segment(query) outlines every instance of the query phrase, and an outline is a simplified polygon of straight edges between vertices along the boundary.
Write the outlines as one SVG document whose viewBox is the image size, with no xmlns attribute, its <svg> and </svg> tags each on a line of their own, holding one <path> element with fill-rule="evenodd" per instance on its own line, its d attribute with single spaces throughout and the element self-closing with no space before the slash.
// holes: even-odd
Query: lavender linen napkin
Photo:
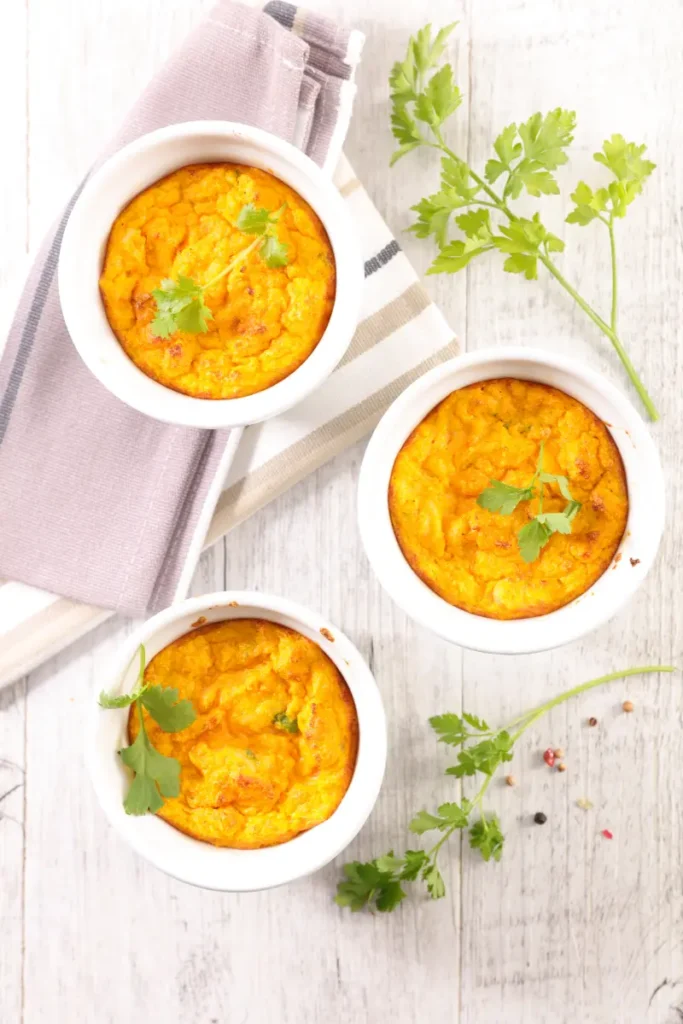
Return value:
<svg viewBox="0 0 683 1024">
<path fill-rule="evenodd" d="M 45 242 L 25 286 L 0 365 L 0 575 L 94 605 L 142 616 L 171 602 L 229 434 L 163 425 L 131 410 L 102 387 L 80 361 L 67 333 L 57 297 L 56 267 L 68 209 Z M 213 118 L 242 121 L 270 131 L 301 146 L 320 166 L 336 162 L 348 121 L 352 93 L 349 48 L 358 49 L 358 34 L 342 31 L 327 20 L 277 0 L 261 11 L 223 0 L 147 88 L 103 158 L 144 133 L 175 122 Z"/>
</svg>

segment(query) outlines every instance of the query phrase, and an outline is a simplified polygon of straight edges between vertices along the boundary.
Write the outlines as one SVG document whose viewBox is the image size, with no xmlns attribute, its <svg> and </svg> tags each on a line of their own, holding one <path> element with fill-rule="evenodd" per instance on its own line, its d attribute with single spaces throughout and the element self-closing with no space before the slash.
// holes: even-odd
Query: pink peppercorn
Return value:
<svg viewBox="0 0 683 1024">
<path fill-rule="evenodd" d="M 601 830 L 601 835 L 606 839 L 610 840 L 613 838 L 613 834 L 610 830 L 606 829 Z"/>
<path fill-rule="evenodd" d="M 555 763 L 555 754 L 553 748 L 549 748 L 543 753 L 543 758 L 545 762 L 549 767 L 553 767 Z"/>
</svg>

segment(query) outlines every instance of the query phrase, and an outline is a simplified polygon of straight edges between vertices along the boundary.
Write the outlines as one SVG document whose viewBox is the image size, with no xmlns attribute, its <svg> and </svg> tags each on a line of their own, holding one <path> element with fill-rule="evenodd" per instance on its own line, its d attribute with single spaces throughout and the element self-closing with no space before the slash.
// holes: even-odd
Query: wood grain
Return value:
<svg viewBox="0 0 683 1024">
<path fill-rule="evenodd" d="M 459 6 L 432 0 L 428 15 L 435 24 L 461 18 L 451 54 L 467 98 L 449 139 L 481 165 L 499 128 L 542 107 L 569 104 L 579 117 L 574 159 L 562 176 L 564 186 L 597 172 L 590 155 L 613 130 L 647 142 L 659 167 L 620 230 L 622 330 L 663 414 L 654 432 L 668 475 L 669 525 L 657 567 L 628 609 L 594 635 L 554 653 L 496 659 L 450 647 L 407 620 L 379 588 L 363 554 L 355 525 L 355 488 L 363 446 L 354 447 L 242 525 L 203 557 L 192 592 L 243 586 L 282 593 L 323 611 L 356 641 L 374 667 L 388 714 L 390 753 L 386 782 L 372 818 L 345 856 L 312 878 L 277 891 L 234 896 L 198 891 L 167 878 L 133 855 L 107 827 L 82 769 L 83 718 L 130 623 L 108 622 L 0 697 L 0 1022 L 10 1024 L 146 1020 L 168 1024 L 406 1024 L 429 1019 L 448 1024 L 673 1024 L 683 1016 L 683 965 L 681 784 L 683 699 L 677 678 L 631 680 L 558 709 L 526 737 L 513 766 L 517 787 L 492 786 L 491 798 L 509 837 L 501 865 L 484 865 L 454 842 L 447 861 L 448 897 L 435 906 L 414 898 L 392 917 L 344 914 L 330 902 L 342 860 L 401 848 L 412 812 L 458 790 L 439 774 L 446 762 L 425 725 L 430 713 L 463 707 L 500 723 L 565 687 L 622 665 L 682 659 L 680 506 L 682 459 L 678 438 L 683 370 L 677 335 L 683 312 L 681 93 L 678 87 L 683 10 L 677 0 L 572 0 L 469 0 Z M 17 254 L 35 243 L 147 80 L 211 4 L 209 0 L 68 0 L 8 0 L 0 78 L 5 99 L 0 224 L 0 288 L 4 296 Z M 402 233 L 410 221 L 409 206 L 437 184 L 436 157 L 418 153 L 388 172 L 387 72 L 426 15 L 407 0 L 320 0 L 315 9 L 359 26 L 368 36 L 347 153 L 418 270 L 429 266 L 431 246 Z M 522 342 L 576 353 L 627 390 L 622 371 L 608 346 L 551 280 L 528 283 L 504 274 L 493 258 L 456 277 L 427 278 L 427 286 L 468 349 Z M 567 239 L 565 273 L 604 308 L 608 250 L 597 229 L 563 226 L 564 202 L 550 198 L 543 214 Z M 562 776 L 545 768 L 539 753 L 550 744 L 564 747 L 569 770 Z M 626 696 L 636 704 L 632 716 L 619 711 Z M 549 815 L 543 827 L 531 823 L 537 809 Z M 592 811 L 576 807 L 580 796 L 592 799 Z"/>
</svg>

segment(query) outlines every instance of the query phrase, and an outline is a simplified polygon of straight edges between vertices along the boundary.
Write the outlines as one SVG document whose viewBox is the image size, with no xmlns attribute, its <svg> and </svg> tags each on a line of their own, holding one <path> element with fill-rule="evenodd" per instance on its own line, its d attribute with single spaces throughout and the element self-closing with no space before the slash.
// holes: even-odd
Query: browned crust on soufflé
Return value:
<svg viewBox="0 0 683 1024">
<path fill-rule="evenodd" d="M 627 483 L 622 458 L 608 429 L 590 409 L 552 386 L 508 378 L 500 378 L 474 384 L 452 393 L 430 412 L 411 433 L 396 458 L 391 474 L 388 497 L 391 520 L 402 553 L 417 576 L 446 602 L 474 614 L 497 619 L 529 618 L 547 614 L 569 603 L 593 585 L 611 563 L 623 535 L 628 515 Z M 571 535 L 554 534 L 535 562 L 525 564 L 518 549 L 517 533 L 538 512 L 538 499 L 521 503 L 510 517 L 479 508 L 476 498 L 494 479 L 519 487 L 528 485 L 534 474 L 542 441 L 544 445 L 543 467 L 546 472 L 567 477 L 573 497 L 583 505 L 573 521 Z M 566 503 L 555 483 L 544 488 L 544 512 L 562 511 Z"/>
</svg>

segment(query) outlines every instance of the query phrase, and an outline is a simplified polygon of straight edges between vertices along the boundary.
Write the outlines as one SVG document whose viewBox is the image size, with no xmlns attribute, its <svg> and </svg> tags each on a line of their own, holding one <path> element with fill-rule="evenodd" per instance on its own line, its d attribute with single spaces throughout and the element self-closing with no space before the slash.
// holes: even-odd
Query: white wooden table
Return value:
<svg viewBox="0 0 683 1024">
<path fill-rule="evenodd" d="M 219 895 L 176 883 L 137 858 L 109 829 L 94 799 L 81 759 L 83 712 L 129 625 L 120 621 L 107 624 L 0 696 L 0 1021 L 4 1024 L 61 1024 L 147 1021 L 168 1024 L 409 1024 L 430 1020 L 443 1024 L 673 1024 L 683 1018 L 682 814 L 681 677 L 635 680 L 562 707 L 527 737 L 513 767 L 518 787 L 492 786 L 491 800 L 504 821 L 508 844 L 501 865 L 486 865 L 452 842 L 445 900 L 432 904 L 413 898 L 392 916 L 350 915 L 331 904 L 341 861 L 295 885 L 263 894 Z M 656 569 L 626 611 L 587 639 L 553 653 L 512 658 L 480 656 L 451 647 L 409 622 L 380 590 L 362 553 L 354 518 L 354 491 L 363 445 L 349 451 L 257 515 L 203 557 L 193 592 L 232 586 L 271 590 L 318 608 L 340 625 L 370 658 L 385 700 L 391 736 L 388 775 L 376 811 L 349 853 L 363 857 L 402 847 L 410 814 L 449 791 L 438 775 L 445 762 L 425 723 L 430 714 L 463 706 L 497 723 L 580 680 L 629 664 L 683 660 L 680 419 L 683 360 L 678 342 L 683 308 L 682 202 L 683 194 L 681 51 L 683 8 L 679 0 L 429 0 L 423 15 L 411 0 L 319 0 L 315 7 L 363 28 L 368 37 L 347 153 L 396 233 L 409 223 L 408 207 L 436 182 L 435 159 L 416 155 L 388 171 L 387 74 L 408 36 L 428 16 L 436 25 L 461 18 L 454 50 L 460 84 L 468 95 L 452 138 L 482 164 L 494 135 L 507 122 L 559 104 L 576 108 L 579 122 L 569 183 L 594 172 L 590 155 L 612 131 L 647 142 L 658 169 L 620 230 L 623 332 L 663 415 L 654 431 L 668 479 L 668 529 Z M 0 287 L 7 284 L 23 251 L 35 244 L 146 81 L 212 1 L 205 0 L 3 0 L 0 82 L 3 100 L 0 176 Z M 493 258 L 458 277 L 426 280 L 467 349 L 522 341 L 575 353 L 625 387 L 624 377 L 608 346 L 549 280 L 530 284 L 503 274 Z M 567 227 L 566 273 L 603 307 L 608 304 L 606 239 L 596 230 Z M 543 768 L 538 752 L 550 744 L 566 748 L 568 771 L 562 777 Z M 419 270 L 428 266 L 430 246 L 404 234 L 401 240 Z M 547 217 L 561 228 L 562 202 L 550 200 Z M 543 829 L 530 823 L 537 809 L 549 815 Z M 636 704 L 633 716 L 619 712 L 625 696 Z M 581 796 L 594 801 L 589 813 L 575 806 Z M 588 714 L 599 718 L 599 728 L 585 728 Z"/>
</svg>

